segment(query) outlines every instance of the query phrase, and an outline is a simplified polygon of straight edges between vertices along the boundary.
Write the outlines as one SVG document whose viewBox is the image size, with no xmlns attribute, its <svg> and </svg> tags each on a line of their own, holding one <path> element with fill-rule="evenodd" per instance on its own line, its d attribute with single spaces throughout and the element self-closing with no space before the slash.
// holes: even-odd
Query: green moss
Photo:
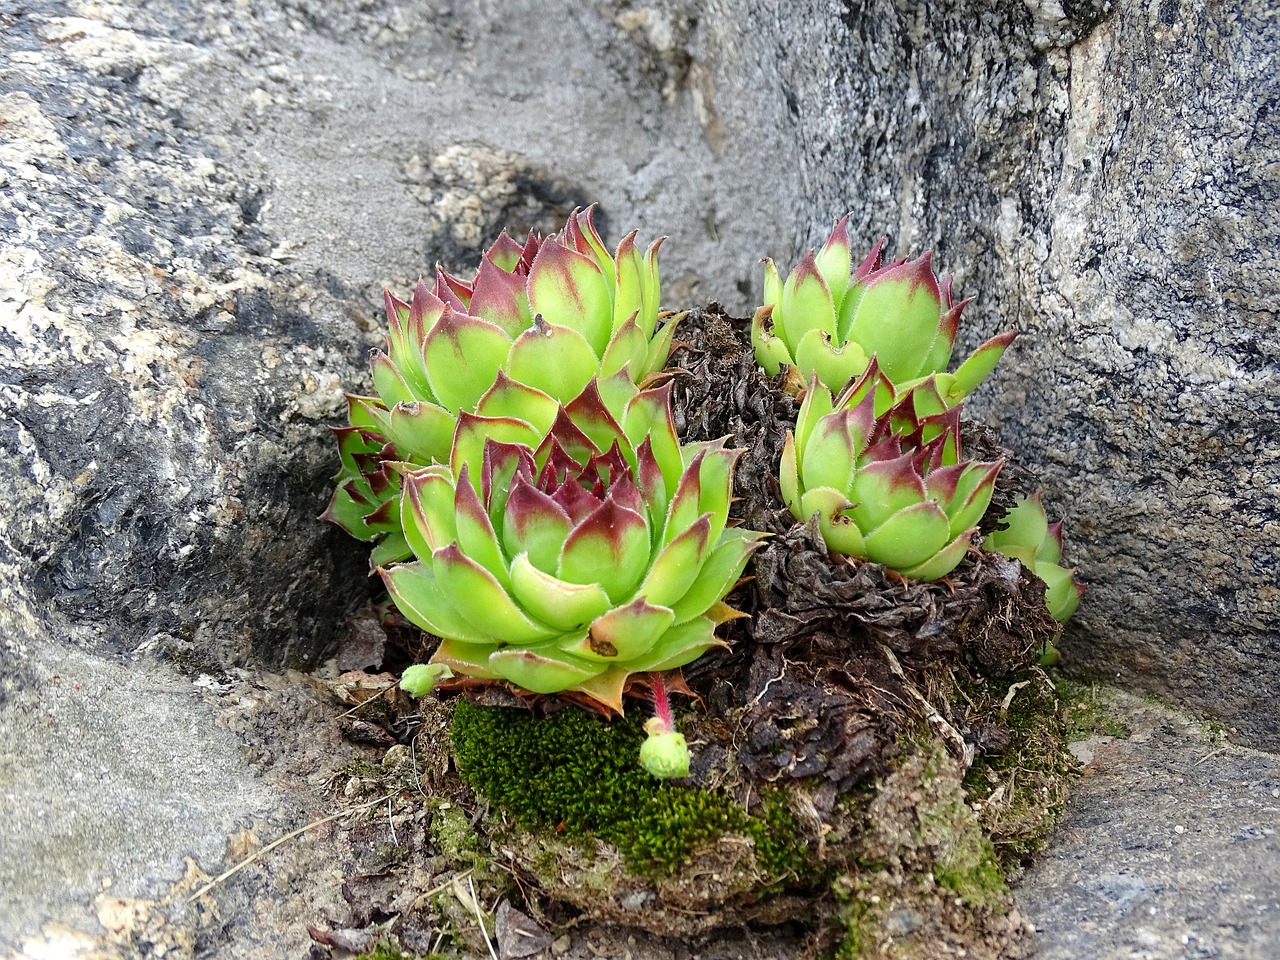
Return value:
<svg viewBox="0 0 1280 960">
<path fill-rule="evenodd" d="M 1008 891 L 1003 874 L 997 862 L 992 844 L 987 840 L 973 835 L 973 843 L 965 844 L 958 850 L 953 851 L 947 859 L 935 865 L 934 877 L 939 884 L 951 890 L 971 907 L 986 907 L 998 903 Z"/>
<path fill-rule="evenodd" d="M 418 955 L 404 952 L 397 946 L 388 940 L 382 940 L 372 949 L 356 956 L 353 960 L 419 960 Z M 443 954 L 432 953 L 421 957 L 420 960 L 447 960 Z"/>
<path fill-rule="evenodd" d="M 799 874 L 806 863 L 805 850 L 797 824 L 779 795 L 766 798 L 762 818 L 752 817 L 723 795 L 655 780 L 637 764 L 638 750 L 645 736 L 638 718 L 630 717 L 606 723 L 577 710 L 566 710 L 537 721 L 521 710 L 482 707 L 461 699 L 456 707 L 452 730 L 455 761 L 462 776 L 471 786 L 527 829 L 552 829 L 567 836 L 597 836 L 616 846 L 634 873 L 657 876 L 669 874 L 686 859 L 691 850 L 731 832 L 753 838 L 759 864 L 769 876 L 781 878 Z"/>
<path fill-rule="evenodd" d="M 1084 740 L 1096 735 L 1102 735 L 1125 739 L 1133 734 L 1129 726 L 1113 715 L 1105 702 L 1105 698 L 1098 684 L 1077 682 L 1066 677 L 1055 675 L 1054 680 L 1056 688 L 1066 707 L 1067 717 L 1067 735 L 1070 742 Z"/>
</svg>

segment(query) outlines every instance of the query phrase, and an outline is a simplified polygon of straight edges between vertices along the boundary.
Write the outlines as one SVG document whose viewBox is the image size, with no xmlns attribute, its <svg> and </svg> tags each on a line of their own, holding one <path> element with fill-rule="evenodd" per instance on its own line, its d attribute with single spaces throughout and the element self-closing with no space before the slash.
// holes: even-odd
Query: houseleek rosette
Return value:
<svg viewBox="0 0 1280 960">
<path fill-rule="evenodd" d="M 522 247 L 504 232 L 483 257 L 475 279 L 466 282 L 438 268 L 433 290 L 420 281 L 409 304 L 385 293 L 389 330 L 386 350 L 375 353 L 371 361 L 376 397 L 349 397 L 350 427 L 338 428 L 342 467 L 334 496 L 324 516 L 364 541 L 386 538 L 373 558 L 379 564 L 408 556 L 398 523 L 398 488 L 384 481 L 382 463 L 388 460 L 424 465 L 447 461 L 459 413 L 472 411 L 501 374 L 553 401 L 567 404 L 594 378 L 625 371 L 637 384 L 664 366 L 671 350 L 676 317 L 658 331 L 660 288 L 657 259 L 660 240 L 641 253 L 633 233 L 623 239 L 613 256 L 606 250 L 588 211 L 572 213 L 563 231 L 542 239 L 533 233 Z"/>
<path fill-rule="evenodd" d="M 548 429 L 513 412 L 523 387 L 504 379 L 479 401 L 477 414 L 462 412 L 448 463 L 405 470 L 401 521 L 415 560 L 380 570 L 398 609 L 412 622 L 442 639 L 430 662 L 477 681 L 506 682 L 537 694 L 573 692 L 620 713 L 622 695 L 632 674 L 675 669 L 724 643 L 715 636 L 716 624 L 735 615 L 721 600 L 736 582 L 762 535 L 726 526 L 734 464 L 742 451 L 724 448 L 722 441 L 680 447 L 670 405 L 670 386 L 640 391 L 622 371 L 605 380 L 591 380 L 577 397 L 556 407 Z"/>
<path fill-rule="evenodd" d="M 764 304 L 754 315 L 752 337 L 757 360 L 771 377 L 789 363 L 798 368 L 803 383 L 814 375 L 832 392 L 839 392 L 851 379 L 861 376 L 874 356 L 881 372 L 899 394 L 931 376 L 948 407 L 957 404 L 989 374 L 1017 334 L 1012 330 L 987 340 L 952 373 L 948 373 L 961 312 L 969 300 L 953 301 L 951 276 L 939 281 L 932 270 L 930 252 L 912 261 L 899 259 L 882 266 L 883 237 L 853 273 L 846 217 L 837 221 L 828 240 L 816 256 L 811 251 L 783 282 L 773 260 L 765 259 Z"/>
<path fill-rule="evenodd" d="M 1075 569 L 1061 566 L 1062 542 L 1062 522 L 1049 523 L 1040 494 L 1036 493 L 1020 500 L 1001 519 L 1002 527 L 985 536 L 983 547 L 1018 560 L 1046 584 L 1046 604 L 1053 617 L 1062 624 L 1075 612 L 1086 586 L 1074 580 Z"/>
<path fill-rule="evenodd" d="M 792 434 L 788 434 L 781 459 L 780 482 L 785 502 L 795 517 L 805 522 L 815 515 L 826 546 L 834 552 L 869 559 L 914 579 L 935 579 L 947 575 L 964 556 L 993 494 L 995 478 L 1004 462 L 984 463 L 960 460 L 959 407 L 948 406 L 933 377 L 923 381 L 880 416 L 875 413 L 876 388 L 881 379 L 874 359 L 863 377 L 835 398 L 813 373 Z"/>
</svg>

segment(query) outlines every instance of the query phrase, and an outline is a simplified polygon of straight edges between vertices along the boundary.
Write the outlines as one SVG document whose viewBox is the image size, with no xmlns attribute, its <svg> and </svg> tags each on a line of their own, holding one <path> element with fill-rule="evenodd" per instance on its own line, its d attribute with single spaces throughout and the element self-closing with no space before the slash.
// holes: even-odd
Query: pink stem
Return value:
<svg viewBox="0 0 1280 960">
<path fill-rule="evenodd" d="M 661 674 L 656 672 L 651 675 L 651 680 L 654 702 L 655 714 L 668 733 L 674 731 L 674 724 L 670 708 L 666 684 Z"/>
</svg>

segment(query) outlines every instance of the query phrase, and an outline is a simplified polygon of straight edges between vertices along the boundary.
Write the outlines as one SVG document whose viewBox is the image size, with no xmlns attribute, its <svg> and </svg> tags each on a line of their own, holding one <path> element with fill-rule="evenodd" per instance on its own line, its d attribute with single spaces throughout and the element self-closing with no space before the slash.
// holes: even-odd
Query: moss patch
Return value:
<svg viewBox="0 0 1280 960">
<path fill-rule="evenodd" d="M 752 816 L 723 795 L 655 780 L 637 764 L 638 750 L 645 736 L 638 718 L 629 717 L 606 723 L 572 708 L 539 720 L 520 710 L 480 706 L 461 699 L 456 707 L 452 731 L 455 761 L 466 782 L 528 830 L 550 829 L 567 837 L 595 836 L 617 847 L 630 871 L 646 876 L 667 876 L 687 859 L 692 851 L 730 833 L 752 839 L 758 863 L 767 876 L 781 877 L 797 873 L 805 864 L 805 846 L 782 798 L 770 795 L 763 801 L 760 816 Z"/>
</svg>

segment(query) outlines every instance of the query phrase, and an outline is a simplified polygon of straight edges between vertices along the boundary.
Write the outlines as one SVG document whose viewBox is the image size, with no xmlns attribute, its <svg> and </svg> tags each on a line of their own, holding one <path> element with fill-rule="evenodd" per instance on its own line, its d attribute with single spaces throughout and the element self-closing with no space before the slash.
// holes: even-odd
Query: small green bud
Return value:
<svg viewBox="0 0 1280 960">
<path fill-rule="evenodd" d="M 642 745 L 640 751 L 640 762 L 647 772 L 659 779 L 673 779 L 687 776 L 690 768 L 691 757 L 685 737 L 677 732 L 656 733 L 651 731 L 649 737 Z"/>
<path fill-rule="evenodd" d="M 446 664 L 415 664 L 405 669 L 400 682 L 400 686 L 410 697 L 417 698 L 424 696 L 434 688 L 438 682 L 452 678 L 454 673 Z"/>
</svg>

